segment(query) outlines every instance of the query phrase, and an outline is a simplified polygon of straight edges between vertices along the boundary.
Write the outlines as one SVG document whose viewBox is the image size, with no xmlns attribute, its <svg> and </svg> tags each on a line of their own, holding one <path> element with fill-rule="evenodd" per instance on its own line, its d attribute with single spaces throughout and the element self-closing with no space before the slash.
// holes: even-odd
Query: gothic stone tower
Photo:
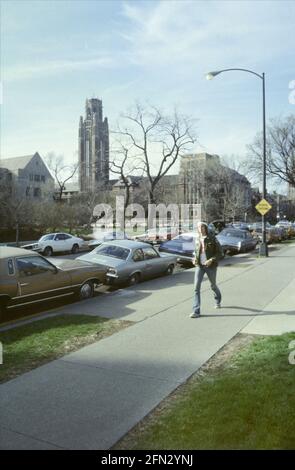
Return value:
<svg viewBox="0 0 295 470">
<path fill-rule="evenodd" d="M 107 118 L 103 119 L 102 101 L 96 98 L 86 99 L 85 116 L 84 122 L 82 116 L 80 117 L 79 132 L 79 178 L 80 190 L 85 192 L 94 191 L 99 188 L 105 188 L 109 180 L 109 135 L 108 122 Z"/>
</svg>

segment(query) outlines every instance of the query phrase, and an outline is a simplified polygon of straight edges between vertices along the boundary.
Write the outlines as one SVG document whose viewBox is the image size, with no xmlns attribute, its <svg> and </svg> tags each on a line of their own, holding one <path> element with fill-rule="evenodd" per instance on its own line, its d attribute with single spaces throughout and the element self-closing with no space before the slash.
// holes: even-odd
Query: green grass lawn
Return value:
<svg viewBox="0 0 295 470">
<path fill-rule="evenodd" d="M 118 449 L 229 449 L 295 449 L 295 366 L 289 364 L 288 358 L 290 351 L 288 347 L 290 341 L 295 339 L 295 333 L 273 337 L 261 337 L 245 347 L 222 365 L 206 371 L 202 374 L 197 374 L 181 387 L 114 447 Z"/>
<path fill-rule="evenodd" d="M 131 322 L 115 320 L 110 320 L 96 317 L 81 315 L 64 315 L 44 319 L 0 333 L 0 340 L 3 345 L 3 363 L 0 367 L 0 382 L 6 381 L 23 373 L 80 348 L 85 345 L 90 344 L 114 333 L 125 327 L 129 326 Z"/>
</svg>

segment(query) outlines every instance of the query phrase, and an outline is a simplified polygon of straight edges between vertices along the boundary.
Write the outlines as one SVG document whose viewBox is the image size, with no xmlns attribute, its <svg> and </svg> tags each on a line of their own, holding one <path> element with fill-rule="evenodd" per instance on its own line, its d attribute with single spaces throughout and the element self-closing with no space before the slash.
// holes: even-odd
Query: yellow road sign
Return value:
<svg viewBox="0 0 295 470">
<path fill-rule="evenodd" d="M 272 207 L 266 199 L 262 199 L 255 207 L 258 212 L 262 215 L 265 215 Z"/>
</svg>

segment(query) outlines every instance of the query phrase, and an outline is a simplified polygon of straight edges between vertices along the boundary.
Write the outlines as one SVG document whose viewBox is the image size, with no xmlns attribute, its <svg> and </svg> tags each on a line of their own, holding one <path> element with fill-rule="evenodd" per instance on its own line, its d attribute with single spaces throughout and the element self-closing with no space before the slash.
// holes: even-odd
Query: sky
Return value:
<svg viewBox="0 0 295 470">
<path fill-rule="evenodd" d="M 229 68 L 246 68 L 266 75 L 266 107 L 267 119 L 282 117 L 295 112 L 295 99 L 289 99 L 295 87 L 295 52 L 294 45 L 295 1 L 257 0 L 246 1 L 128 0 L 82 0 L 1 0 L 1 79 L 3 88 L 1 110 L 1 158 L 32 154 L 37 150 L 43 158 L 50 152 L 63 156 L 68 163 L 77 160 L 78 126 L 80 115 L 84 115 L 85 99 L 95 97 L 103 99 L 104 115 L 108 117 L 110 129 L 114 129 L 121 114 L 138 101 L 155 105 L 169 113 L 177 106 L 180 112 L 195 118 L 198 141 L 191 150 L 217 154 L 228 159 L 243 160 L 247 154 L 247 146 L 262 128 L 262 100 L 261 79 L 243 72 L 227 72 L 209 81 L 204 78 L 208 71 Z"/>
</svg>

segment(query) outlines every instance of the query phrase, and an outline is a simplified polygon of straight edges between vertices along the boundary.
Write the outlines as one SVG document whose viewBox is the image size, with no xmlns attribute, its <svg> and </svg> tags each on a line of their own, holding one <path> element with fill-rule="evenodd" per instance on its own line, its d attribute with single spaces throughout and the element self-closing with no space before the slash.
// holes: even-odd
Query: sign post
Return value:
<svg viewBox="0 0 295 470">
<path fill-rule="evenodd" d="M 258 212 L 262 215 L 262 242 L 260 246 L 260 255 L 263 256 L 268 256 L 268 248 L 266 243 L 265 224 L 265 220 L 264 218 L 265 214 L 269 212 L 269 211 L 272 207 L 267 200 L 263 198 L 255 207 Z"/>
<path fill-rule="evenodd" d="M 272 207 L 268 202 L 266 199 L 262 199 L 255 207 L 258 212 L 262 215 L 264 216 Z"/>
</svg>

